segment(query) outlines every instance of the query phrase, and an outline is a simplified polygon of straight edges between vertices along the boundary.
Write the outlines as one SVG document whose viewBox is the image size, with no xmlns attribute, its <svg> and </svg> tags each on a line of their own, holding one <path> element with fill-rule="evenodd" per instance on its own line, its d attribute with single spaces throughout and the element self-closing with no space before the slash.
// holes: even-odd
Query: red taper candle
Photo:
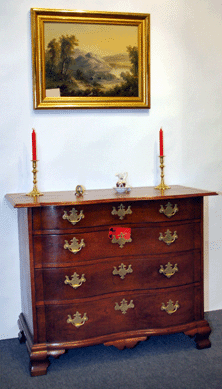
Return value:
<svg viewBox="0 0 222 389">
<path fill-rule="evenodd" d="M 159 132 L 159 136 L 160 146 L 160 155 L 162 158 L 163 154 L 163 132 L 162 127 Z"/>
<path fill-rule="evenodd" d="M 36 153 L 36 134 L 34 129 L 33 128 L 32 135 L 32 158 L 35 162 L 37 160 Z"/>
</svg>

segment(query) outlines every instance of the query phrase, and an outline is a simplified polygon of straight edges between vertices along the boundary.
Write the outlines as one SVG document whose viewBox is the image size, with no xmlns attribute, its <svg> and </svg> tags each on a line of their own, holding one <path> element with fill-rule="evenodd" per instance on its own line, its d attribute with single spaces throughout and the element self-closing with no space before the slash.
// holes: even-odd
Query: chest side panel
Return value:
<svg viewBox="0 0 222 389">
<path fill-rule="evenodd" d="M 27 210 L 27 208 L 18 209 L 18 217 L 19 239 L 19 251 L 20 263 L 21 297 L 22 311 L 25 319 L 28 325 L 30 331 L 32 335 L 34 335 L 35 313 L 33 318 L 33 298 L 34 284 L 34 280 L 32 276 L 32 238 L 32 210 Z"/>
</svg>

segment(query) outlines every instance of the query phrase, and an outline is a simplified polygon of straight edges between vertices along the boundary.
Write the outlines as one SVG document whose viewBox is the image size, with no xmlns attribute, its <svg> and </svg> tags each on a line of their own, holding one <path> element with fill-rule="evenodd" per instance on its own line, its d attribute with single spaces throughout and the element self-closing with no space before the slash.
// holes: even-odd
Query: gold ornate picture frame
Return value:
<svg viewBox="0 0 222 389">
<path fill-rule="evenodd" d="M 31 11 L 32 41 L 33 89 L 33 103 L 34 109 L 62 109 L 101 108 L 150 108 L 150 14 L 117 13 L 82 11 L 43 9 L 33 9 Z"/>
</svg>

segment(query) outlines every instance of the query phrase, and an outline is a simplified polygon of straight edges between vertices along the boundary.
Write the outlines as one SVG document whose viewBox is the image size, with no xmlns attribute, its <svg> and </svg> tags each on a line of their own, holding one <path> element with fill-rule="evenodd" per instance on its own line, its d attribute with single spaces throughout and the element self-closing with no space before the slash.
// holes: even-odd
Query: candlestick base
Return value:
<svg viewBox="0 0 222 389">
<path fill-rule="evenodd" d="M 25 195 L 28 196 L 35 197 L 39 196 L 43 196 L 43 193 L 39 192 L 36 186 L 34 186 L 32 191 Z"/>
<path fill-rule="evenodd" d="M 35 198 L 39 196 L 41 196 L 44 194 L 40 192 L 39 191 L 37 187 L 37 160 L 32 160 L 32 164 L 33 168 L 32 172 L 33 174 L 33 190 L 27 194 L 26 195 L 26 196 L 30 196 Z"/>
<path fill-rule="evenodd" d="M 160 191 L 164 190 L 163 191 L 171 188 L 163 183 L 165 182 L 162 183 L 162 181 L 159 185 L 154 188 L 155 189 L 162 190 Z"/>
<path fill-rule="evenodd" d="M 170 189 L 170 187 L 164 183 L 164 165 L 163 160 L 164 162 L 164 156 L 159 156 L 160 160 L 161 177 L 161 183 L 153 189 L 156 189 L 162 191 L 169 189 Z"/>
</svg>

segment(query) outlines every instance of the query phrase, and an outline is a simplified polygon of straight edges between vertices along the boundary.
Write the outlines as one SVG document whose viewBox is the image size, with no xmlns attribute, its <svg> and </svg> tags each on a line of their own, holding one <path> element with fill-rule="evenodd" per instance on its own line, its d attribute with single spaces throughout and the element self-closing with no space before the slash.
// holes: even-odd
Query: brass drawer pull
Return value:
<svg viewBox="0 0 222 389">
<path fill-rule="evenodd" d="M 123 220 L 124 216 L 128 214 L 132 214 L 131 206 L 128 206 L 127 210 L 125 210 L 125 206 L 121 203 L 118 208 L 118 212 L 114 206 L 113 209 L 111 213 L 113 215 L 118 215 L 120 220 Z"/>
<path fill-rule="evenodd" d="M 176 214 L 179 210 L 177 206 L 177 204 L 175 204 L 174 208 L 172 208 L 172 204 L 169 202 L 168 202 L 165 208 L 165 210 L 162 204 L 160 207 L 159 213 L 162 213 L 169 218 Z"/>
<path fill-rule="evenodd" d="M 130 264 L 126 270 L 126 264 L 125 266 L 122 262 L 120 266 L 119 267 L 119 271 L 114 265 L 114 269 L 112 273 L 114 275 L 119 275 L 121 279 L 124 279 L 126 274 L 132 273 L 133 271 L 131 266 Z"/>
<path fill-rule="evenodd" d="M 81 319 L 81 315 L 78 311 L 73 315 L 73 319 L 72 320 L 71 315 L 68 315 L 67 323 L 71 323 L 73 325 L 77 328 L 78 328 L 83 325 L 85 324 L 85 323 L 88 319 L 88 317 L 87 317 L 85 312 L 83 316 Z"/>
<path fill-rule="evenodd" d="M 122 247 L 123 249 L 123 245 L 124 247 L 125 243 L 130 242 L 132 242 L 132 238 L 126 239 L 123 237 L 125 236 L 123 232 L 122 231 L 117 239 L 115 235 L 114 235 L 111 242 L 114 243 L 118 243 L 121 249 Z"/>
<path fill-rule="evenodd" d="M 169 261 L 165 266 L 165 270 L 163 266 L 164 265 L 160 265 L 159 273 L 162 274 L 163 274 L 168 278 L 169 278 L 175 274 L 178 270 L 177 264 L 173 265 L 175 266 L 173 268 L 172 265 Z"/>
<path fill-rule="evenodd" d="M 70 245 L 66 239 L 65 242 L 64 249 L 70 249 L 68 250 L 74 254 L 78 253 L 83 247 L 85 247 L 84 239 L 81 239 L 80 245 L 78 242 L 78 238 L 77 240 L 75 237 L 70 241 L 71 243 Z"/>
<path fill-rule="evenodd" d="M 168 245 L 172 244 L 177 238 L 178 238 L 177 233 L 175 230 L 173 235 L 171 235 L 171 231 L 169 229 L 165 232 L 165 236 L 164 237 L 162 233 L 160 233 L 159 240 L 162 241 Z"/>
<path fill-rule="evenodd" d="M 83 282 L 86 282 L 86 280 L 84 276 L 84 275 L 83 273 L 80 279 L 79 276 L 76 272 L 71 276 L 71 281 L 67 275 L 64 277 L 66 278 L 64 282 L 64 283 L 69 285 L 75 289 L 76 289 L 81 286 Z"/>
<path fill-rule="evenodd" d="M 122 314 L 126 314 L 126 313 L 129 308 L 134 308 L 133 300 L 131 300 L 129 304 L 127 304 L 127 300 L 124 299 L 121 301 L 121 305 L 120 305 L 117 303 L 116 302 L 115 309 L 116 310 L 121 310 Z"/>
<path fill-rule="evenodd" d="M 177 300 L 174 306 L 172 300 L 168 300 L 170 301 L 166 304 L 168 305 L 166 307 L 164 303 L 162 303 L 161 310 L 164 310 L 165 311 L 170 315 L 176 312 L 179 307 L 180 309 L 180 305 L 179 305 Z"/>
<path fill-rule="evenodd" d="M 77 212 L 75 208 L 72 208 L 71 212 L 70 210 L 70 215 L 67 214 L 67 211 L 64 211 L 64 215 L 61 217 L 65 220 L 67 220 L 73 225 L 74 225 L 79 222 L 79 221 L 85 217 L 82 210 L 80 212 L 78 216 Z"/>
</svg>

